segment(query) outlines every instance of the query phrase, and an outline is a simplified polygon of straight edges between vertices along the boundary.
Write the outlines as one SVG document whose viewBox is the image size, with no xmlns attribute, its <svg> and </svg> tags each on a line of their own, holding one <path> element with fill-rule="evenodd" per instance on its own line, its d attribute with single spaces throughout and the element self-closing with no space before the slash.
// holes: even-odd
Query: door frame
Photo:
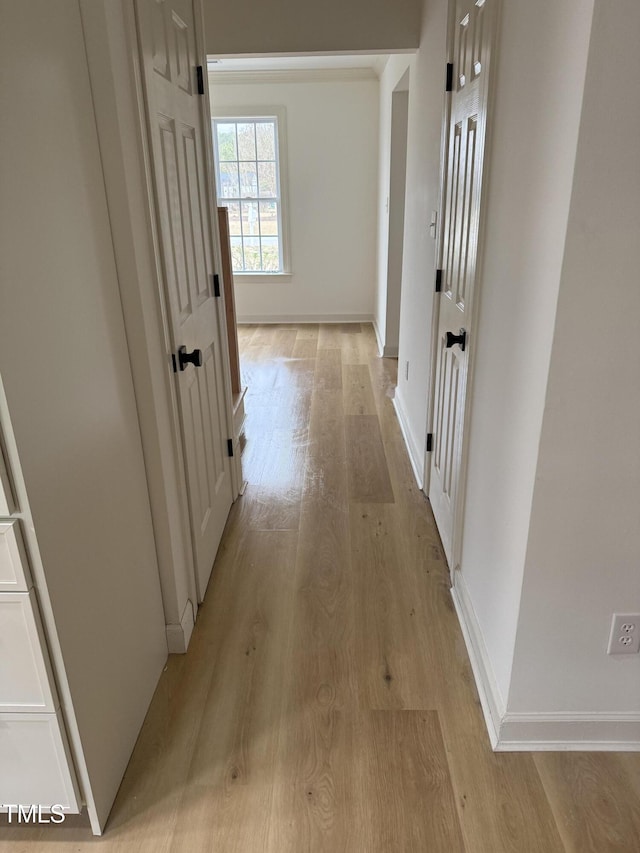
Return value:
<svg viewBox="0 0 640 853">
<path fill-rule="evenodd" d="M 197 609 L 196 571 L 190 532 L 185 463 L 183 456 L 177 396 L 172 365 L 167 306 L 160 253 L 143 84 L 134 4 L 127 0 L 80 0 L 81 10 L 113 244 L 142 441 L 158 559 L 169 652 L 186 652 L 195 621 Z M 214 188 L 213 158 L 207 74 L 203 74 L 205 91 L 200 104 L 206 154 L 207 200 L 212 230 L 214 266 L 219 275 L 223 275 Z M 224 287 L 215 303 L 224 375 L 224 401 L 228 435 L 234 439 L 230 365 L 225 316 Z M 196 52 L 205 62 L 203 0 L 193 0 L 196 16 Z M 237 453 L 229 460 L 233 501 L 239 495 L 242 483 L 241 461 Z"/>
<path fill-rule="evenodd" d="M 482 289 L 487 199 L 487 193 L 491 164 L 491 141 L 496 83 L 495 64 L 499 43 L 502 0 L 495 0 L 496 21 L 488 61 L 489 81 L 487 95 L 483 166 L 480 195 L 478 241 L 476 259 L 476 273 L 472 298 L 468 309 L 467 338 L 468 351 L 459 476 L 455 501 L 452 552 L 453 559 L 449 569 L 452 586 L 455 586 L 455 573 L 461 569 L 462 549 L 462 540 L 469 455 L 468 435 L 472 413 L 471 403 L 474 383 L 476 343 L 479 321 L 479 310 Z M 436 264 L 433 273 L 435 283 L 436 269 L 442 269 L 444 238 L 442 219 L 446 207 L 447 193 L 447 165 L 452 102 L 452 93 L 444 92 L 441 137 L 439 179 L 440 183 Z M 434 286 L 430 347 L 430 372 L 427 413 L 427 433 L 433 433 L 434 426 L 438 336 L 440 313 L 440 293 L 436 293 Z M 455 0 L 449 0 L 448 7 L 446 46 L 446 63 L 454 63 L 455 13 Z M 424 459 L 423 490 L 428 498 L 431 478 L 431 452 L 426 450 Z"/>
</svg>

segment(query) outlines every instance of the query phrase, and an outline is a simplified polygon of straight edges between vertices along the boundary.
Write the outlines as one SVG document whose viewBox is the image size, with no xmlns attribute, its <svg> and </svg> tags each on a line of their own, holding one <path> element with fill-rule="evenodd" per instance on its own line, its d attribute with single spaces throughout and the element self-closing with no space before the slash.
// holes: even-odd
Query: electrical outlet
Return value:
<svg viewBox="0 0 640 853">
<path fill-rule="evenodd" d="M 612 622 L 607 653 L 611 655 L 639 653 L 640 649 L 640 614 L 619 614 L 613 613 Z"/>
</svg>

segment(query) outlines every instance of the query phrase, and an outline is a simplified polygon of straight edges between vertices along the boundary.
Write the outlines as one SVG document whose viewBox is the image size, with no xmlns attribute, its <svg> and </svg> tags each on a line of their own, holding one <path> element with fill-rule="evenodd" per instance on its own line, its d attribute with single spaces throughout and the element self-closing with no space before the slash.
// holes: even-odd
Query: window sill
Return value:
<svg viewBox="0 0 640 853">
<path fill-rule="evenodd" d="M 288 283 L 292 280 L 293 276 L 292 272 L 282 273 L 245 273 L 233 272 L 234 283 L 265 283 L 269 282 L 281 284 Z"/>
</svg>

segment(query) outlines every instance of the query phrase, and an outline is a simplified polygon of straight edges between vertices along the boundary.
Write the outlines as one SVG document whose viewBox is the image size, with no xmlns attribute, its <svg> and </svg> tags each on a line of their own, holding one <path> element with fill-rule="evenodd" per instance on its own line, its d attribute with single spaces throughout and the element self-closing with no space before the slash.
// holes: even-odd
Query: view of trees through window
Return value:
<svg viewBox="0 0 640 853">
<path fill-rule="evenodd" d="M 278 160 L 277 122 L 275 118 L 241 119 L 214 119 L 214 138 L 218 201 L 219 206 L 228 206 L 233 272 L 261 272 L 272 273 L 282 271 L 281 217 Z"/>
</svg>

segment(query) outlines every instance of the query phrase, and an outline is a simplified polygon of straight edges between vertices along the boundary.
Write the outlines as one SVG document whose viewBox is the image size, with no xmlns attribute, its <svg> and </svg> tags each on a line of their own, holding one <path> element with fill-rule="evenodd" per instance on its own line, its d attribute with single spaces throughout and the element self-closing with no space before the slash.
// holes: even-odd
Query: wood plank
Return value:
<svg viewBox="0 0 640 853">
<path fill-rule="evenodd" d="M 344 417 L 347 448 L 347 464 L 349 475 L 349 496 L 352 501 L 364 503 L 380 502 L 385 503 L 393 503 L 394 499 L 378 418 L 370 415 L 349 415 Z"/>
<path fill-rule="evenodd" d="M 359 603 L 355 612 L 358 684 L 361 709 L 403 709 L 428 710 L 438 707 L 438 680 L 436 676 L 438 664 L 424 642 L 421 622 L 434 618 L 429 595 L 425 596 L 413 579 L 417 567 L 404 545 L 406 534 L 401 511 L 395 504 L 357 504 L 350 506 L 351 558 L 355 601 Z"/>
<path fill-rule="evenodd" d="M 286 429 L 275 429 L 272 434 L 270 442 L 265 452 L 266 462 L 262 470 L 258 488 L 255 493 L 253 508 L 248 524 L 254 530 L 297 530 L 299 525 L 302 492 L 304 477 L 307 442 L 305 433 Z"/>
<path fill-rule="evenodd" d="M 322 349 L 340 349 L 342 342 L 342 332 L 340 324 L 336 323 L 334 324 L 321 324 L 319 328 L 318 347 Z"/>
<path fill-rule="evenodd" d="M 218 849 L 227 851 L 260 850 L 265 848 L 271 811 L 271 796 L 278 742 L 284 672 L 280 664 L 287 646 L 291 616 L 297 535 L 286 532 L 249 532 L 236 557 L 234 597 L 214 602 L 213 652 L 217 657 L 198 732 L 198 748 L 194 751 L 172 841 L 194 852 Z"/>
<path fill-rule="evenodd" d="M 308 324 L 301 324 L 297 326 L 297 340 L 313 340 L 317 342 L 319 335 L 319 324 L 315 323 L 310 323 Z"/>
<path fill-rule="evenodd" d="M 623 851 L 640 850 L 640 791 L 626 765 L 633 760 L 636 770 L 640 765 L 640 756 L 609 753 L 558 753 L 536 753 L 534 760 L 553 811 L 567 853 L 619 853 Z M 631 839 L 635 839 L 635 847 L 631 847 Z"/>
<path fill-rule="evenodd" d="M 258 327 L 256 324 L 243 324 L 237 323 L 237 331 L 240 350 L 251 345 L 251 341 Z"/>
<path fill-rule="evenodd" d="M 342 367 L 341 350 L 336 348 L 330 349 L 318 348 L 317 353 L 315 379 L 315 387 L 319 390 L 330 390 L 341 389 L 342 385 Z"/>
<path fill-rule="evenodd" d="M 277 851 L 328 851 L 357 849 L 353 820 L 354 794 L 354 720 L 349 711 L 357 702 L 350 560 L 342 400 L 340 391 L 314 391 L 296 570 L 295 613 L 286 667 L 290 675 L 282 724 L 279 766 L 275 785 L 269 850 Z"/>
<path fill-rule="evenodd" d="M 292 356 L 297 337 L 297 330 L 288 328 L 278 328 L 274 334 L 273 341 L 271 345 L 272 349 L 272 353 L 274 357 L 283 357 L 288 358 Z"/>
<path fill-rule="evenodd" d="M 302 339 L 298 336 L 292 352 L 292 358 L 311 359 L 315 359 L 317 354 L 317 335 L 315 339 L 304 338 Z"/>
<path fill-rule="evenodd" d="M 377 415 L 377 410 L 372 388 L 368 365 L 362 364 L 344 364 L 342 384 L 344 395 L 344 410 L 346 415 Z"/>
<path fill-rule="evenodd" d="M 456 810 L 448 769 L 447 759 L 437 712 L 419 711 L 374 711 L 366 715 L 365 730 L 368 734 L 365 753 L 364 793 L 369 819 L 363 825 L 365 841 L 361 848 L 372 853 L 422 853 L 426 851 L 442 851 L 448 853 L 466 853 Z"/>
</svg>

